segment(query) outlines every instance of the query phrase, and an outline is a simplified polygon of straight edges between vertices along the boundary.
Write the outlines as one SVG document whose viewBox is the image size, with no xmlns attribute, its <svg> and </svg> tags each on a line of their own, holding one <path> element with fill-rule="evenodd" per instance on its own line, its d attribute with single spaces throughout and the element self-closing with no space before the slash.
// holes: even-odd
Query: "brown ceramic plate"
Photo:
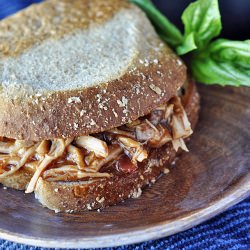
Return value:
<svg viewBox="0 0 250 250">
<path fill-rule="evenodd" d="M 182 155 L 180 160 L 171 168 L 171 172 L 166 176 L 162 177 L 153 187 L 147 188 L 139 199 L 132 199 L 115 207 L 111 207 L 101 212 L 87 212 L 80 215 L 68 214 L 56 214 L 42 207 L 32 195 L 25 195 L 18 191 L 0 189 L 0 238 L 33 245 L 48 247 L 101 247 L 114 246 L 139 242 L 170 235 L 194 226 L 212 217 L 245 198 L 250 194 L 250 89 L 244 88 L 230 88 L 199 86 L 202 99 L 202 107 L 200 117 L 200 121 L 189 145 L 190 153 Z"/>
</svg>

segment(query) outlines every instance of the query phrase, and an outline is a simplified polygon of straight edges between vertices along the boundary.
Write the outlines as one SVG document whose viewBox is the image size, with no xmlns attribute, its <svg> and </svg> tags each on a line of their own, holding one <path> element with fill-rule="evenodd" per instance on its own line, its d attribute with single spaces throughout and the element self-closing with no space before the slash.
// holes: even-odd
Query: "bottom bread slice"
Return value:
<svg viewBox="0 0 250 250">
<path fill-rule="evenodd" d="M 175 159 L 178 153 L 181 153 L 175 151 L 171 143 L 168 143 L 159 149 L 150 149 L 148 159 L 142 162 L 137 170 L 131 173 L 120 173 L 119 171 L 115 171 L 110 178 L 97 179 L 89 181 L 67 182 L 50 182 L 41 178 L 40 177 L 36 186 L 35 194 L 37 199 L 46 207 L 57 212 L 78 212 L 86 210 L 92 210 L 99 209 L 116 204 L 131 197 L 136 198 L 140 196 L 144 187 L 149 184 L 154 182 L 164 173 L 168 172 L 168 168 Z M 189 84 L 187 93 L 185 95 L 185 102 L 184 106 L 193 130 L 198 120 L 199 104 L 199 96 L 195 84 Z M 14 174 L 0 181 L 5 186 L 21 190 L 24 190 L 32 177 L 32 173 L 25 169 L 22 169 Z"/>
<path fill-rule="evenodd" d="M 151 183 L 154 183 L 160 175 L 168 170 L 167 168 L 176 157 L 176 153 L 170 145 L 152 151 L 148 160 L 134 173 L 121 175 L 115 174 L 110 179 L 104 179 L 91 182 L 49 182 L 41 178 L 39 180 L 35 191 L 36 197 L 43 205 L 57 212 L 76 212 L 86 210 L 90 210 L 101 209 L 108 206 L 114 205 L 129 198 L 137 198 L 141 195 L 143 187 Z"/>
<path fill-rule="evenodd" d="M 20 170 L 9 176 L 4 178 L 0 178 L 0 183 L 4 185 L 6 187 L 18 190 L 25 190 L 32 177 L 34 173 L 33 171 L 30 171 L 26 168 L 21 168 Z"/>
</svg>

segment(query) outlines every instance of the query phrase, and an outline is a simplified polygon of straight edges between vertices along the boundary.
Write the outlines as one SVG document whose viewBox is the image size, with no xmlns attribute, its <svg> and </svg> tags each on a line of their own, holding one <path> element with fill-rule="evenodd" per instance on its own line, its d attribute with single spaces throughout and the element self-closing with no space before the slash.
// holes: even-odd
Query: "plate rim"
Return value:
<svg viewBox="0 0 250 250">
<path fill-rule="evenodd" d="M 250 195 L 250 175 L 248 172 L 231 188 L 222 192 L 223 197 L 218 197 L 214 200 L 208 203 L 207 207 L 194 210 L 187 215 L 185 214 L 173 220 L 166 220 L 145 228 L 132 230 L 128 232 L 116 234 L 112 234 L 101 236 L 95 236 L 71 239 L 65 239 L 64 242 L 62 238 L 55 239 L 49 239 L 29 237 L 25 235 L 14 233 L 13 232 L 0 229 L 0 239 L 6 240 L 22 244 L 39 247 L 56 248 L 84 248 L 115 247 L 123 245 L 128 245 L 161 238 L 169 236 L 189 229 L 223 212 L 230 207 L 238 203 L 246 198 Z"/>
</svg>

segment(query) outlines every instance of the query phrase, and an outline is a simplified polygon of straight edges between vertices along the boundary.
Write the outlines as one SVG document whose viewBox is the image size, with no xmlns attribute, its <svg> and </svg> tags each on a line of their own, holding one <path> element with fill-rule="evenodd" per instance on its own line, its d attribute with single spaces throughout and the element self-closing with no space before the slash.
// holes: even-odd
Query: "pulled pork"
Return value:
<svg viewBox="0 0 250 250">
<path fill-rule="evenodd" d="M 29 193 L 35 190 L 38 179 L 41 177 L 48 181 L 77 181 L 86 178 L 106 178 L 110 177 L 110 173 L 101 172 L 102 167 L 112 163 L 125 154 L 134 166 L 148 158 L 148 148 L 160 148 L 167 143 L 171 142 L 176 151 L 180 148 L 188 152 L 184 139 L 192 134 L 192 130 L 180 98 L 176 96 L 171 99 L 168 103 L 154 110 L 148 115 L 130 123 L 114 129 L 98 134 L 69 139 L 65 139 L 45 140 L 41 142 L 23 141 L 4 138 L 0 138 L 0 179 L 13 174 L 21 168 L 28 168 L 35 172 L 25 192 Z"/>
</svg>

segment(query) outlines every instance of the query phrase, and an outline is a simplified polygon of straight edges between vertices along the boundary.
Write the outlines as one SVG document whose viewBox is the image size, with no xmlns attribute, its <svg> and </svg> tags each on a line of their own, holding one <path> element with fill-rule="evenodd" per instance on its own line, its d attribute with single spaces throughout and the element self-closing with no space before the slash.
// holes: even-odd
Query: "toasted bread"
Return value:
<svg viewBox="0 0 250 250">
<path fill-rule="evenodd" d="M 1 98 L 0 107 L 0 136 L 16 139 L 37 141 L 46 139 L 65 138 L 80 136 L 103 131 L 132 121 L 146 114 L 172 97 L 176 91 L 186 80 L 186 68 L 182 61 L 161 41 L 151 24 L 142 11 L 134 5 L 122 0 L 64 0 L 60 1 L 50 0 L 33 6 L 0 22 L 0 81 L 1 85 L 0 94 Z"/>
</svg>

